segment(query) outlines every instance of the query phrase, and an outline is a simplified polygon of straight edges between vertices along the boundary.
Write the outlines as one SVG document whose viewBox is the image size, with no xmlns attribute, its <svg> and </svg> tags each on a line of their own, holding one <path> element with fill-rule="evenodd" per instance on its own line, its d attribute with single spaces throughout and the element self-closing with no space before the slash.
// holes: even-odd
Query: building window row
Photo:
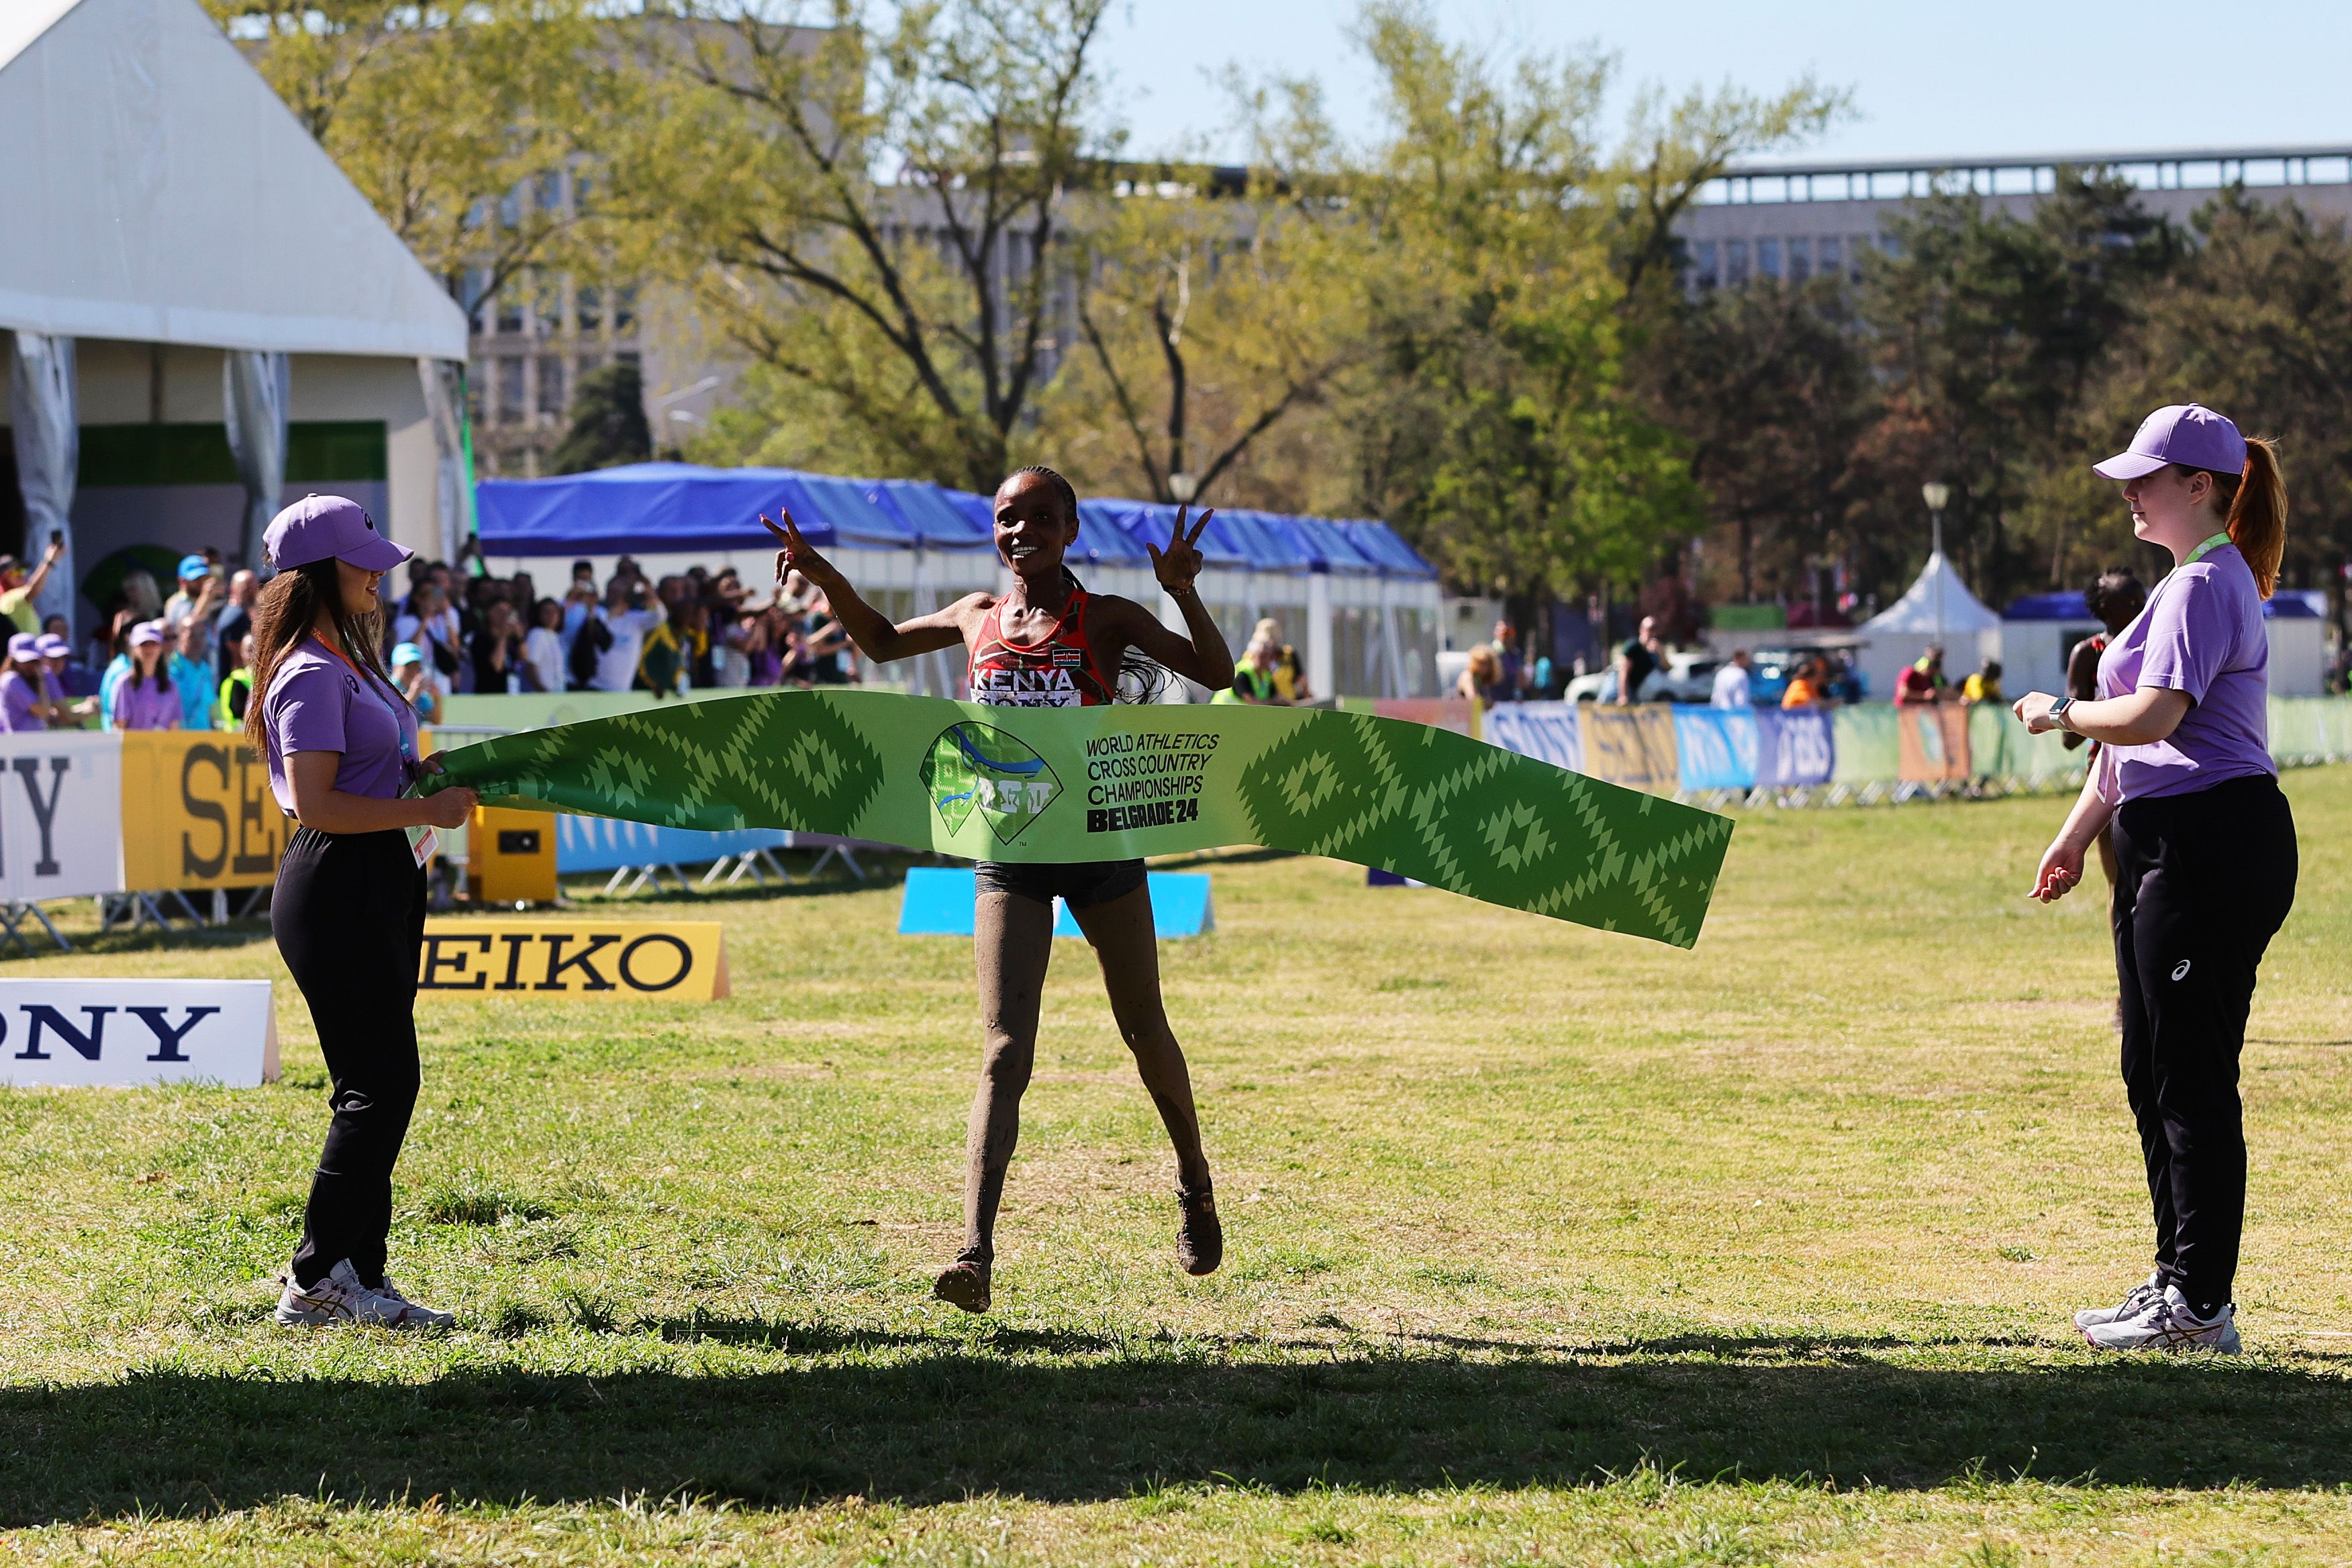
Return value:
<svg viewBox="0 0 2352 1568">
<path fill-rule="evenodd" d="M 1880 243 L 1871 235 L 1831 235 L 1696 241 L 1687 247 L 1690 287 L 1699 290 L 1741 286 L 1758 279 L 1800 283 L 1816 276 L 1861 276 L 1864 254 Z"/>
</svg>

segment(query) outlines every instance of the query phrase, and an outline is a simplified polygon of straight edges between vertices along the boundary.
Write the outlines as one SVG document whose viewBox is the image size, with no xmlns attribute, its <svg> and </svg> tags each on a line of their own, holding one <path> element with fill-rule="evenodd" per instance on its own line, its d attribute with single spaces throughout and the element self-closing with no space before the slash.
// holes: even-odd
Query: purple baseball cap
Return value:
<svg viewBox="0 0 2352 1568">
<path fill-rule="evenodd" d="M 39 656 L 46 658 L 70 656 L 70 646 L 64 637 L 55 634 L 43 634 L 38 637 L 37 645 Z"/>
<path fill-rule="evenodd" d="M 19 632 L 11 637 L 8 643 L 7 657 L 12 661 L 29 661 L 40 658 L 37 634 Z"/>
<path fill-rule="evenodd" d="M 2197 403 L 2159 408 L 2146 418 L 2126 451 L 2094 466 L 2094 472 L 2107 479 L 2121 480 L 2145 476 L 2170 464 L 2237 475 L 2243 471 L 2248 444 L 2232 421 Z"/>
<path fill-rule="evenodd" d="M 163 643 L 164 639 L 163 628 L 160 622 L 150 621 L 139 623 L 132 627 L 128 637 L 129 645 L 134 647 Z"/>
<path fill-rule="evenodd" d="M 383 572 L 411 558 L 413 552 L 378 534 L 372 519 L 359 504 L 342 497 L 310 495 L 283 509 L 270 522 L 264 535 L 264 557 L 275 569 L 283 570 L 337 557 L 370 572 Z"/>
</svg>

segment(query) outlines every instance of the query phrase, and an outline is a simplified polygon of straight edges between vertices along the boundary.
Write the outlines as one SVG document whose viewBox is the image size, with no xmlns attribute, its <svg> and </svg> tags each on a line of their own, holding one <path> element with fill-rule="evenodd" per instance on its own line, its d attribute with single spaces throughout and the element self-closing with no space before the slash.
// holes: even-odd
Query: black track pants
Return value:
<svg viewBox="0 0 2352 1568">
<path fill-rule="evenodd" d="M 2156 1261 L 2167 1279 L 2201 1312 L 2231 1300 L 2245 1206 L 2247 1159 L 2238 1085 L 2240 1058 L 2259 961 L 2292 906 L 2299 860 L 2292 814 L 2273 778 L 2235 779 L 2202 792 L 2128 802 L 2115 814 L 2113 837 L 2119 871 L 2113 908 L 2122 1023 L 2121 1068 L 2142 1144 L 2157 1234 Z"/>
<path fill-rule="evenodd" d="M 304 1235 L 292 1262 L 295 1280 L 309 1286 L 347 1258 L 365 1285 L 382 1280 L 392 1211 L 392 1175 L 420 1088 L 420 1062 L 413 1012 L 427 884 L 402 831 L 329 836 L 306 827 L 294 834 L 279 868 L 271 912 L 273 934 L 312 1016 L 331 1079 L 332 1120 L 309 1197 Z"/>
</svg>

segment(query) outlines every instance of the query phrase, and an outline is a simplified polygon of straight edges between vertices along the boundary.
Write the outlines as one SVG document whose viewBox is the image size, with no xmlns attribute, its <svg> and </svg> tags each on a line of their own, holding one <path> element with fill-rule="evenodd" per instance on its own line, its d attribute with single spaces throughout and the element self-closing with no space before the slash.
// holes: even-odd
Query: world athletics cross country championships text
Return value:
<svg viewBox="0 0 2352 1568">
<path fill-rule="evenodd" d="M 1091 835 L 1197 821 L 1203 772 L 1221 738 L 1216 733 L 1142 731 L 1099 737 L 1087 743 L 1088 790 L 1086 831 Z"/>
</svg>

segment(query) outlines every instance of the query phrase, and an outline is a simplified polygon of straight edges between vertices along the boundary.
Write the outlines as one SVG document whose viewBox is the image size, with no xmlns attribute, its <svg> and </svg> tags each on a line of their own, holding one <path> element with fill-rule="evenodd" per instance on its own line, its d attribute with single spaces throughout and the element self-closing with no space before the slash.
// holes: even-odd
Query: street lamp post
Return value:
<svg viewBox="0 0 2352 1568">
<path fill-rule="evenodd" d="M 1941 519 L 1950 497 L 1950 487 L 1942 481 L 1929 481 L 1922 485 L 1922 498 L 1931 512 L 1931 560 L 1937 573 L 1931 590 L 1934 602 L 1935 643 L 1939 648 L 1944 643 L 1944 579 L 1948 571 L 1948 563 L 1943 560 Z"/>
</svg>

